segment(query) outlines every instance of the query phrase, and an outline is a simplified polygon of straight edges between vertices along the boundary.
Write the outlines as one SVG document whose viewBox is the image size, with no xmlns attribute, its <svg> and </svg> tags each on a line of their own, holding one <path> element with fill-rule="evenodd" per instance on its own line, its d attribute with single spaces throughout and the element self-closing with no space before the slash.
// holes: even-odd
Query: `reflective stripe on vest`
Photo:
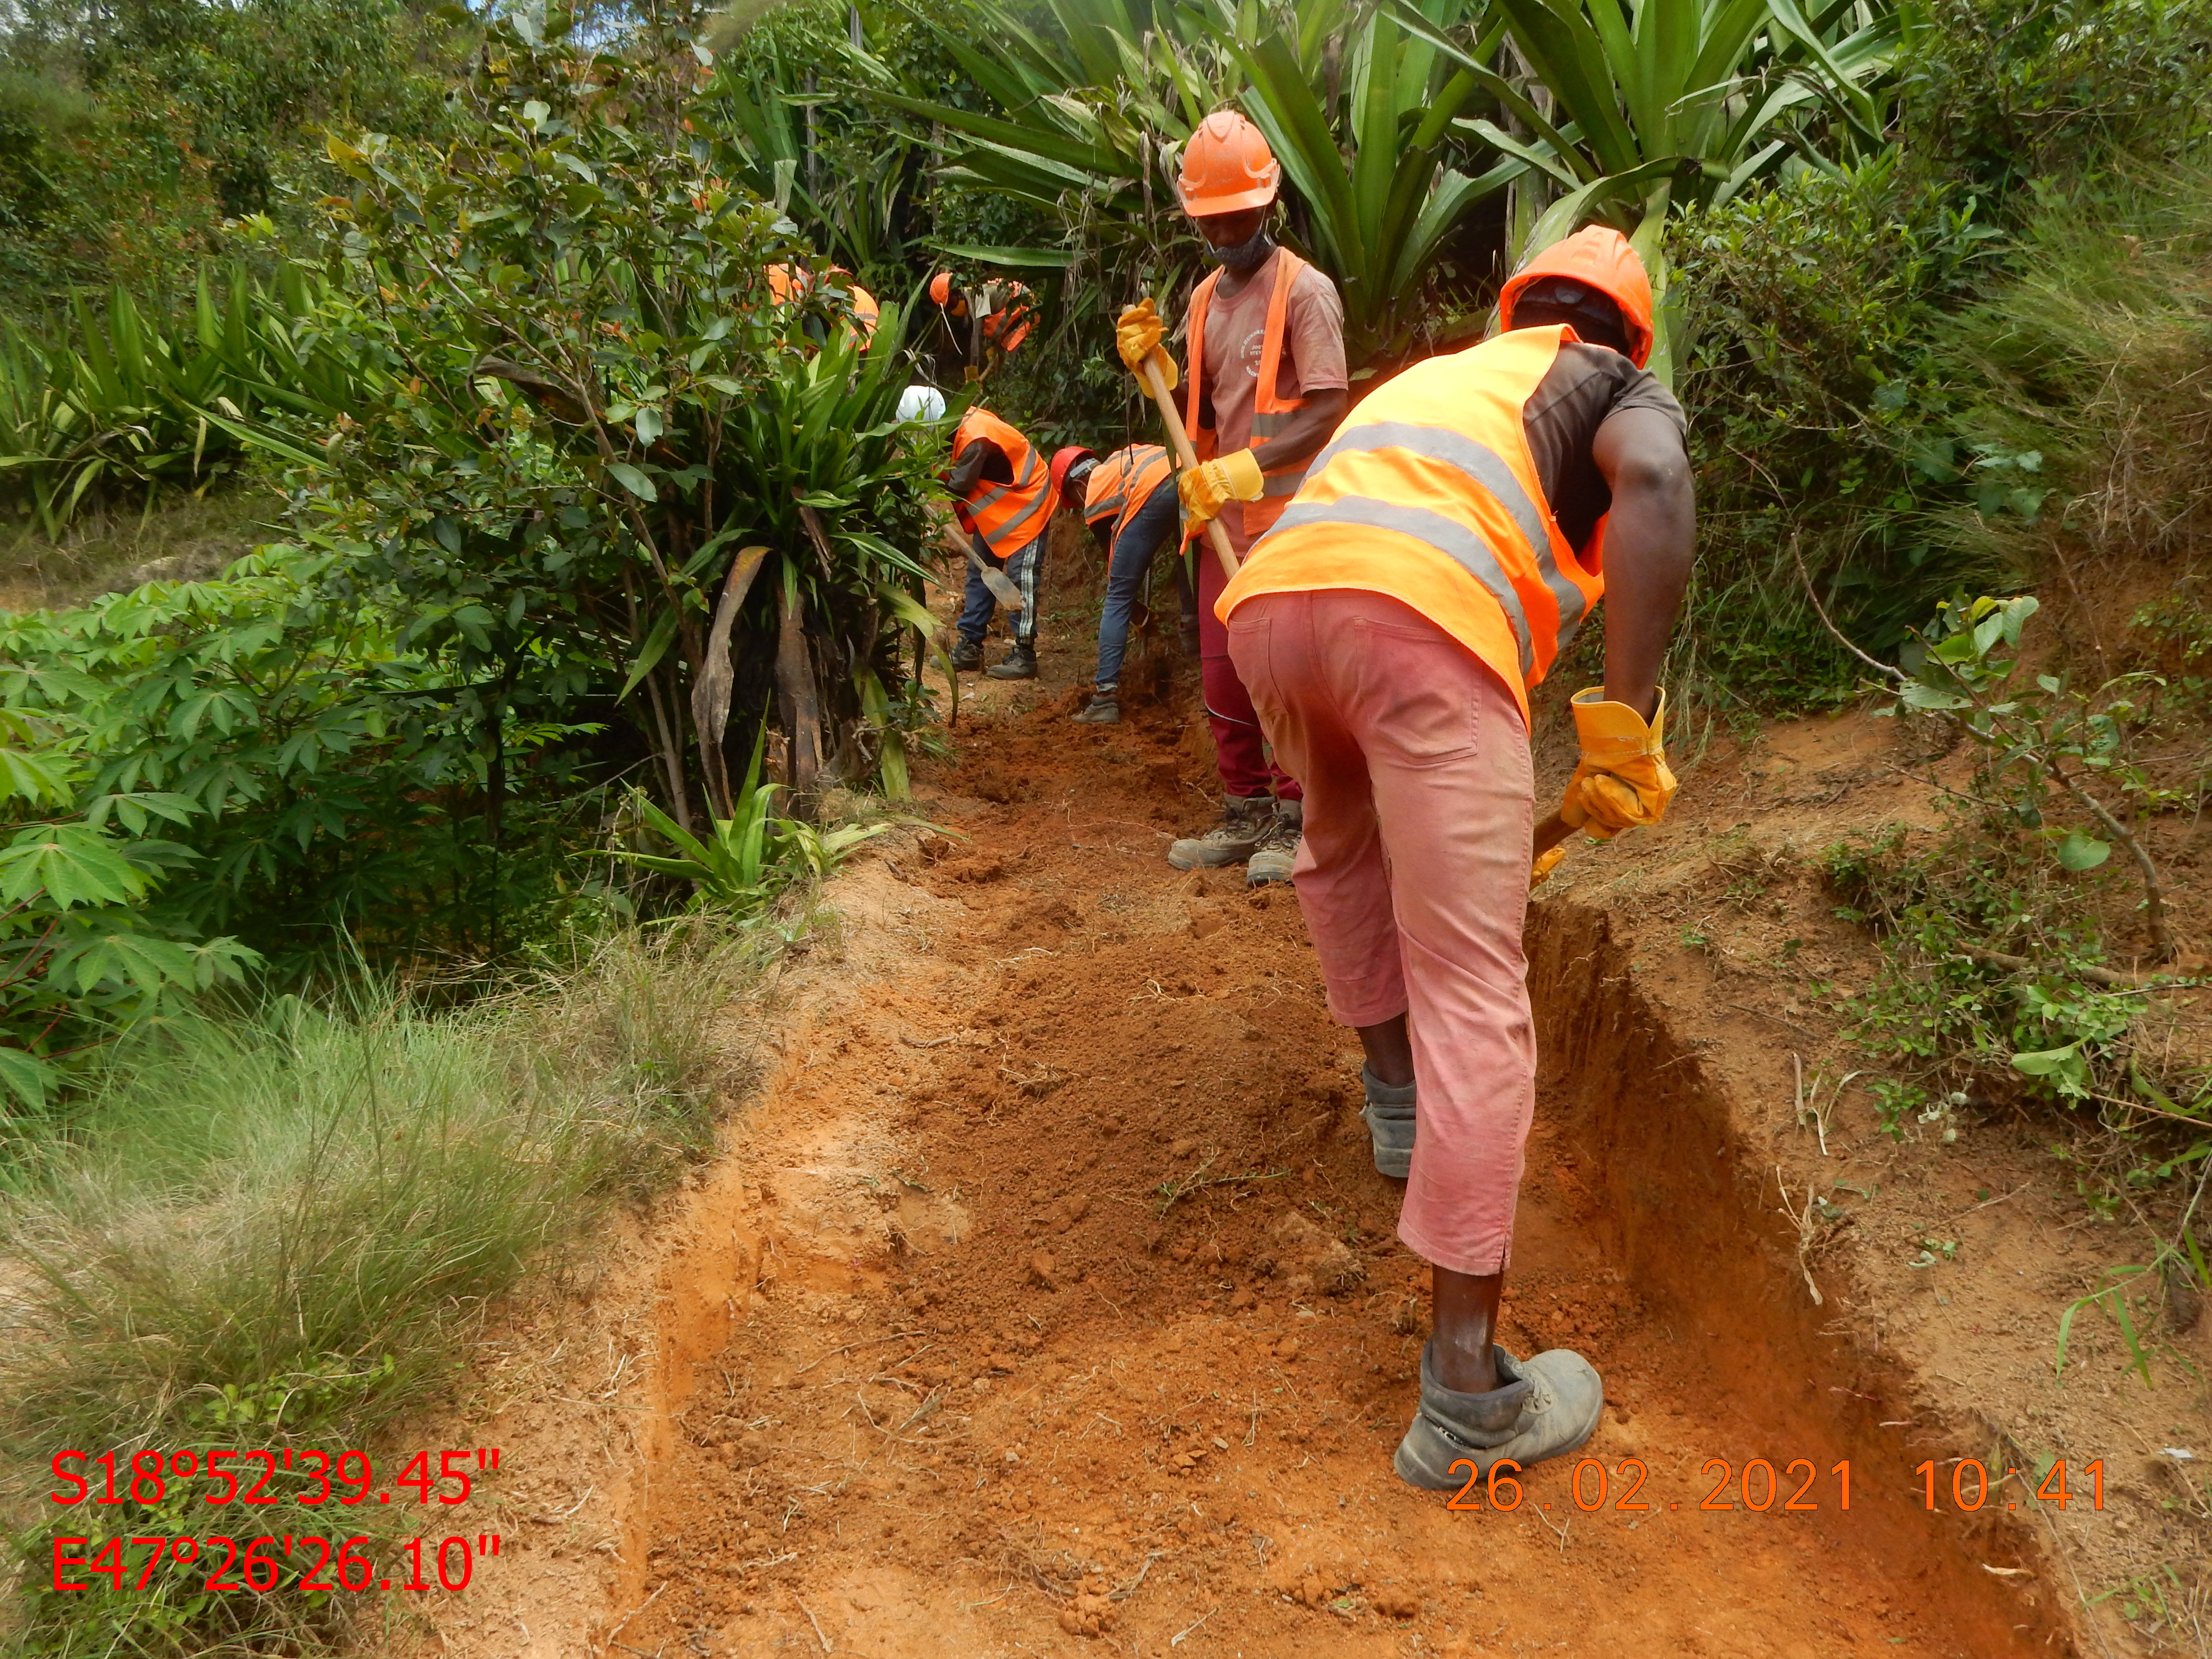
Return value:
<svg viewBox="0 0 2212 1659">
<path fill-rule="evenodd" d="M 1155 445 L 1136 445 L 1114 453 L 1098 465 L 1087 484 L 1085 515 L 1086 522 L 1094 526 L 1109 517 L 1113 520 L 1110 537 L 1118 537 L 1158 487 L 1172 479 L 1175 471 L 1164 447 Z"/>
<path fill-rule="evenodd" d="M 1288 425 L 1291 417 L 1307 406 L 1307 399 L 1284 400 L 1277 396 L 1278 376 L 1286 334 L 1287 307 L 1291 289 L 1307 264 L 1286 247 L 1279 247 L 1272 258 L 1273 284 L 1266 313 L 1261 364 L 1255 387 L 1249 442 L 1264 471 L 1262 500 L 1243 504 L 1244 526 L 1255 535 L 1271 526 L 1312 470 L 1310 462 L 1270 472 L 1267 468 L 1264 446 Z M 1186 423 L 1200 460 L 1212 459 L 1218 453 L 1218 437 L 1212 428 L 1200 426 L 1206 318 L 1222 272 L 1218 268 L 1200 283 L 1192 301 L 1188 320 L 1188 383 Z"/>
<path fill-rule="evenodd" d="M 1516 661 L 1492 665 L 1517 668 L 1522 688 L 1539 682 L 1604 591 L 1595 559 L 1604 526 L 1593 533 L 1588 565 L 1564 541 L 1542 491 L 1523 423 L 1525 408 L 1556 360 L 1564 329 L 1553 327 L 1513 331 L 1466 350 L 1421 362 L 1376 390 L 1316 458 L 1295 502 L 1250 553 L 1243 573 L 1222 603 L 1231 607 L 1249 592 L 1381 585 L 1487 657 L 1479 638 L 1495 630 L 1468 609 L 1493 604 L 1510 629 Z M 1426 562 L 1400 543 L 1360 536 L 1376 530 L 1412 539 L 1450 562 Z M 1480 592 L 1457 587 L 1448 572 L 1455 567 Z"/>
<path fill-rule="evenodd" d="M 1564 650 L 1588 611 L 1590 599 L 1560 570 L 1553 546 L 1553 533 L 1548 514 L 1536 504 L 1499 453 L 1455 429 L 1393 421 L 1365 421 L 1341 430 L 1316 458 L 1309 472 L 1319 472 L 1340 453 L 1392 448 L 1404 450 L 1456 469 L 1507 509 L 1526 544 L 1535 551 L 1538 573 L 1553 597 L 1558 613 L 1558 649 Z M 1484 571 L 1468 568 L 1496 595 L 1504 574 L 1486 547 L 1481 548 Z M 1529 635 L 1525 618 L 1514 625 L 1526 653 Z M 1469 562 L 1454 546 L 1437 544 L 1464 566 Z M 1507 605 L 1509 618 L 1520 611 L 1516 603 Z"/>
<path fill-rule="evenodd" d="M 956 459 L 977 440 L 988 441 L 1007 456 L 1013 476 L 1012 483 L 981 483 L 976 494 L 956 505 L 963 526 L 981 537 L 995 557 L 1008 560 L 1045 531 L 1051 516 L 1054 493 L 1048 465 L 1018 430 L 987 410 L 971 406 L 957 427 L 951 451 Z"/>
</svg>

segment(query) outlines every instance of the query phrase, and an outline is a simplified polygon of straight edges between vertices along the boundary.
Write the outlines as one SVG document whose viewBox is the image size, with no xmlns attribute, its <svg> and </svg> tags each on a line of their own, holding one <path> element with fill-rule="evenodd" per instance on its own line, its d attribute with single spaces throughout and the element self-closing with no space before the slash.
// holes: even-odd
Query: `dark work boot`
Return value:
<svg viewBox="0 0 2212 1659">
<path fill-rule="evenodd" d="M 1121 717 L 1118 702 L 1118 687 L 1112 683 L 1098 685 L 1085 708 L 1071 717 L 1075 723 L 1098 725 L 1119 723 Z"/>
<path fill-rule="evenodd" d="M 1036 678 L 1038 672 L 1034 641 L 1016 641 L 1005 660 L 986 670 L 987 678 L 1001 680 L 1022 680 Z"/>
<path fill-rule="evenodd" d="M 971 672 L 981 669 L 983 648 L 981 640 L 970 641 L 963 636 L 957 639 L 951 653 L 951 665 L 956 672 Z"/>
</svg>

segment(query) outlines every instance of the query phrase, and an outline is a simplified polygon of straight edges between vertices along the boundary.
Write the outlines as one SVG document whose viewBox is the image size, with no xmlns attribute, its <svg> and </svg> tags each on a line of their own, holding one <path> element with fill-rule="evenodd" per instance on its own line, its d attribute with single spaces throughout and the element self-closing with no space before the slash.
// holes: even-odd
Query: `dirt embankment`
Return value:
<svg viewBox="0 0 2212 1659">
<path fill-rule="evenodd" d="M 2104 1266 L 2097 1230 L 2045 1156 L 2010 1130 L 1897 1145 L 1854 1091 L 1819 1124 L 1801 1122 L 1793 1079 L 1849 1069 L 1807 987 L 1863 977 L 1865 946 L 1774 851 L 1820 801 L 1821 830 L 1909 809 L 1849 726 L 1781 736 L 1752 763 L 1712 762 L 1694 776 L 1664 834 L 1575 855 L 1529 929 L 1544 1065 L 1504 1335 L 1517 1350 L 1574 1346 L 1605 1372 L 1610 1406 L 1587 1455 L 1457 1511 L 1391 1474 L 1425 1330 L 1425 1273 L 1392 1237 L 1397 1189 L 1373 1173 L 1358 1110 L 1356 1042 L 1328 1022 L 1293 896 L 1244 891 L 1240 872 L 1176 876 L 1160 855 L 1207 812 L 1203 740 L 1167 702 L 1103 731 L 1065 723 L 1082 647 L 1049 640 L 1042 687 L 986 686 L 963 704 L 957 763 L 923 781 L 931 811 L 964 840 L 911 839 L 834 884 L 844 941 L 817 950 L 783 985 L 771 1077 L 696 1187 L 617 1249 L 597 1286 L 494 1348 L 519 1380 L 504 1413 L 513 1537 L 501 1576 L 447 1607 L 428 1652 L 515 1655 L 1533 1652 L 1746 1655 L 2118 1653 L 2185 1641 L 2186 1624 L 2077 1607 L 2185 1548 L 2155 1449 L 2206 1445 L 2203 1385 L 2162 1358 L 2158 1396 L 2128 1382 L 2118 1346 L 2085 1316 L 2066 1392 L 2049 1382 L 2056 1299 Z M 2044 1515 L 2002 1469 L 2046 1452 L 2106 1462 L 2106 1509 Z M 1990 1500 L 1967 1516 L 1951 1493 L 1960 1457 L 1990 1467 Z M 1909 1265 L 1922 1234 L 1957 1246 L 1929 1267 Z"/>
</svg>

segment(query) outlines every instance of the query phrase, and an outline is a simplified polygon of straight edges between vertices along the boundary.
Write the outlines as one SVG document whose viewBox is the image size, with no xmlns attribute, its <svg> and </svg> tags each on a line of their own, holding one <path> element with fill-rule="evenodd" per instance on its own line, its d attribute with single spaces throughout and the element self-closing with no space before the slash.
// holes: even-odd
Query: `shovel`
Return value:
<svg viewBox="0 0 2212 1659">
<path fill-rule="evenodd" d="M 979 574 L 995 600 L 1010 611 L 1019 611 L 1026 607 L 1018 586 L 1002 571 L 990 565 L 976 553 L 970 541 L 958 532 L 951 521 L 940 519 L 943 542 L 949 547 L 957 547 L 966 557 L 969 564 Z"/>
</svg>

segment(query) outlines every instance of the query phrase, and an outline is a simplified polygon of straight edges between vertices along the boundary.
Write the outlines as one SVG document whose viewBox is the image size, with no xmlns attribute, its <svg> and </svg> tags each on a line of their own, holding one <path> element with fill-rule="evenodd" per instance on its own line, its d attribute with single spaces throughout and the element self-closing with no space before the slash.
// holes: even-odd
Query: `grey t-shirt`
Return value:
<svg viewBox="0 0 2212 1659">
<path fill-rule="evenodd" d="M 1652 409 L 1665 414 L 1686 434 L 1686 418 L 1677 399 L 1653 374 L 1611 349 L 1578 341 L 1563 342 L 1558 358 L 1523 408 L 1524 431 L 1547 500 L 1566 541 L 1578 553 L 1583 552 L 1597 523 L 1612 505 L 1611 492 L 1590 453 L 1598 428 L 1614 414 L 1631 408 Z"/>
</svg>

